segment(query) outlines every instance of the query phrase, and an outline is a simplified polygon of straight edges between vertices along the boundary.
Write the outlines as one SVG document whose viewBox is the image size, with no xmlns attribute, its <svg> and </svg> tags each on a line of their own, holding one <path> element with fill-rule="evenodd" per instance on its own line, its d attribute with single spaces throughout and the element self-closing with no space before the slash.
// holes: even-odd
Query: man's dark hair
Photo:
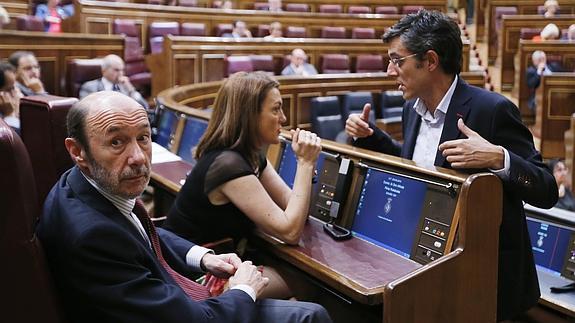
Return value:
<svg viewBox="0 0 575 323">
<path fill-rule="evenodd" d="M 9 56 L 8 60 L 10 64 L 16 68 L 18 67 L 20 58 L 28 56 L 34 56 L 34 54 L 32 52 L 28 51 L 16 51 Z"/>
<path fill-rule="evenodd" d="M 460 73 L 462 65 L 462 51 L 463 45 L 461 39 L 461 33 L 457 24 L 451 19 L 443 13 L 436 11 L 430 11 L 423 9 L 416 13 L 405 16 L 385 33 L 382 38 L 385 43 L 389 43 L 398 36 L 406 49 L 415 54 L 418 60 L 423 60 L 425 53 L 429 50 L 433 50 L 438 54 L 441 67 L 446 74 L 456 74 Z"/>
<path fill-rule="evenodd" d="M 89 110 L 87 106 L 80 101 L 72 106 L 69 111 L 67 115 L 67 125 L 68 137 L 75 139 L 79 144 L 83 147 L 87 154 L 91 153 L 90 152 L 89 146 L 86 133 L 86 119 L 88 115 Z"/>
<path fill-rule="evenodd" d="M 0 61 L 0 91 L 6 85 L 6 81 L 5 76 L 6 71 L 10 71 L 14 72 L 16 70 L 15 69 L 11 64 L 2 61 L 1 63 Z"/>
</svg>

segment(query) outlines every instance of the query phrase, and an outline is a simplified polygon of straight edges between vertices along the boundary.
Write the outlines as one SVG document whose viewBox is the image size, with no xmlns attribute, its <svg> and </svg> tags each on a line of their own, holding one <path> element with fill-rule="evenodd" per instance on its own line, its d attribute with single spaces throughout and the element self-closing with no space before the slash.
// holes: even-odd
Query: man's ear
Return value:
<svg viewBox="0 0 575 323">
<path fill-rule="evenodd" d="M 86 153 L 84 148 L 78 143 L 76 139 L 72 138 L 65 138 L 65 144 L 66 148 L 75 164 L 77 164 L 80 168 L 84 169 L 88 169 L 88 163 Z"/>
<path fill-rule="evenodd" d="M 427 68 L 428 68 L 429 71 L 433 71 L 439 67 L 440 67 L 440 63 L 438 54 L 433 50 L 428 50 L 426 53 L 428 64 Z"/>
</svg>

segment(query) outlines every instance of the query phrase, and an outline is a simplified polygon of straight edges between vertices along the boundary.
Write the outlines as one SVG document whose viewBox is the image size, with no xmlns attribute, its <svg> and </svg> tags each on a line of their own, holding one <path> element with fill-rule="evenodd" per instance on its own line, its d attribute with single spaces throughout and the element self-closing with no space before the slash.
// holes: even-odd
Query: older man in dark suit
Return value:
<svg viewBox="0 0 575 323">
<path fill-rule="evenodd" d="M 113 54 L 105 56 L 102 62 L 102 77 L 98 79 L 92 80 L 87 82 L 82 85 L 79 94 L 79 98 L 81 99 L 92 93 L 103 91 L 117 91 L 130 97 L 147 109 L 149 107 L 147 102 L 131 83 L 128 76 L 124 75 L 125 71 L 125 64 L 122 58 Z"/>
<path fill-rule="evenodd" d="M 423 10 L 415 14 L 408 15 L 387 31 L 383 38 L 389 45 L 390 61 L 387 72 L 395 77 L 406 101 L 403 111 L 403 145 L 395 141 L 387 134 L 368 124 L 369 106 L 364 107 L 363 113 L 350 115 L 346 123 L 346 133 L 356 138 L 355 145 L 414 160 L 418 165 L 431 168 L 438 166 L 459 169 L 469 172 L 492 171 L 503 181 L 503 214 L 499 239 L 498 320 L 513 319 L 537 303 L 540 293 L 522 201 L 543 208 L 551 208 L 557 202 L 557 188 L 553 177 L 534 147 L 531 134 L 521 121 L 517 108 L 507 99 L 497 94 L 469 85 L 458 76 L 461 69 L 462 45 L 459 28 L 451 19 L 441 13 Z"/>
<path fill-rule="evenodd" d="M 64 174 L 47 197 L 43 215 L 36 231 L 42 243 L 69 321 L 80 322 L 332 322 L 322 306 L 310 303 L 273 300 L 255 300 L 267 284 L 267 280 L 251 262 L 243 262 L 234 254 L 214 255 L 208 250 L 154 226 L 137 198 L 142 193 L 150 178 L 151 154 L 151 130 L 145 110 L 131 98 L 115 92 L 98 92 L 87 97 L 73 106 L 68 115 L 69 138 L 65 139 L 65 145 L 76 166 Z M 186 278 L 193 271 L 206 271 L 218 277 L 229 277 L 230 289 L 218 297 L 211 297 L 209 289 Z"/>
</svg>

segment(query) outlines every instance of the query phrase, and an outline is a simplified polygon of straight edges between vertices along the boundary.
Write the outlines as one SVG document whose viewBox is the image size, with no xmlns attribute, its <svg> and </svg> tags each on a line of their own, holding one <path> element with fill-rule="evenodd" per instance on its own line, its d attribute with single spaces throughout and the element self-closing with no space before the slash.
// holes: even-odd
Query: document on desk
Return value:
<svg viewBox="0 0 575 323">
<path fill-rule="evenodd" d="M 175 154 L 171 152 L 162 146 L 154 142 L 152 142 L 152 164 L 156 164 L 176 161 L 180 161 L 182 158 Z"/>
</svg>

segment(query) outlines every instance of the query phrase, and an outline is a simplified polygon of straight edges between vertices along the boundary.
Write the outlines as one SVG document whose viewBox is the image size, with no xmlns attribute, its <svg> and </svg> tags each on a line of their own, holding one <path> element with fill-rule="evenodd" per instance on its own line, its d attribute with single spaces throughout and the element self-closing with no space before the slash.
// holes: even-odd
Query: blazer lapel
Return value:
<svg viewBox="0 0 575 323">
<path fill-rule="evenodd" d="M 404 132 L 404 142 L 401 157 L 408 159 L 412 159 L 417 136 L 418 136 L 419 129 L 421 122 L 421 118 L 413 108 L 415 101 L 414 100 L 404 107 L 405 111 L 403 116 L 406 120 L 402 123 L 405 128 Z"/>
<path fill-rule="evenodd" d="M 441 137 L 440 138 L 439 144 L 448 141 L 460 138 L 461 134 L 457 126 L 458 119 L 462 119 L 466 122 L 469 111 L 469 105 L 466 104 L 471 98 L 467 90 L 468 85 L 459 75 L 459 78 L 446 115 Z M 445 158 L 438 148 L 434 165 L 442 167 L 450 167 L 446 162 Z"/>
<path fill-rule="evenodd" d="M 67 180 L 68 183 L 74 192 L 77 194 L 78 198 L 92 208 L 111 219 L 114 222 L 128 230 L 135 237 L 147 246 L 148 244 L 134 225 L 123 215 L 120 212 L 111 202 L 102 195 L 86 180 L 77 166 L 72 168 Z"/>
</svg>

